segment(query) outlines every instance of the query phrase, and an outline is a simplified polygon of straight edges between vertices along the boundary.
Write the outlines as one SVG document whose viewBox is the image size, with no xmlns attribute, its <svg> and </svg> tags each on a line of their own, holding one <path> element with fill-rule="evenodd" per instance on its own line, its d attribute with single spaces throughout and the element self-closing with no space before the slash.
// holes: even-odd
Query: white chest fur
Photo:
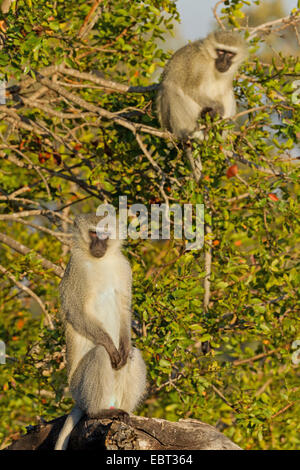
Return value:
<svg viewBox="0 0 300 470">
<path fill-rule="evenodd" d="M 104 259 L 100 260 L 90 261 L 86 262 L 85 269 L 88 280 L 87 285 L 89 285 L 87 308 L 87 314 L 101 322 L 104 329 L 109 334 L 115 345 L 118 349 L 119 344 L 120 324 L 120 291 L 122 288 L 118 268 L 119 268 L 112 258 L 108 262 Z"/>
<path fill-rule="evenodd" d="M 200 93 L 202 96 L 206 96 L 210 99 L 222 103 L 224 110 L 224 118 L 231 116 L 235 114 L 236 106 L 235 100 L 233 92 L 231 82 L 231 78 L 229 81 L 222 79 L 216 80 L 209 80 L 205 81 L 205 85 L 202 84 L 200 87 Z"/>
</svg>

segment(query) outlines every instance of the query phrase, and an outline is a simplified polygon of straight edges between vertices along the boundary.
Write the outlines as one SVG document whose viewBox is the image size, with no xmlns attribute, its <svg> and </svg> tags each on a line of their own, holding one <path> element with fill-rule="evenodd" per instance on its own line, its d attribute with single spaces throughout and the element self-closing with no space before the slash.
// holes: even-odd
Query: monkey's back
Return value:
<svg viewBox="0 0 300 470">
<path fill-rule="evenodd" d="M 208 81 L 207 78 L 213 72 L 212 68 L 213 62 L 204 68 L 203 63 L 207 64 L 208 52 L 203 49 L 205 40 L 199 40 L 188 44 L 175 52 L 167 64 L 162 75 L 162 80 L 157 95 L 156 103 L 159 119 L 162 127 L 169 130 L 179 137 L 183 138 L 187 135 L 193 132 L 197 118 L 201 109 L 197 103 L 199 93 L 202 88 L 202 84 Z M 178 104 L 171 104 L 175 96 Z M 188 108 L 186 117 L 180 118 L 185 115 L 185 108 Z M 179 121 L 184 121 L 181 125 Z"/>
<path fill-rule="evenodd" d="M 162 76 L 162 83 L 167 82 L 171 82 L 175 84 L 183 85 L 190 84 L 194 80 L 200 80 L 204 71 L 201 65 L 201 61 L 206 57 L 206 53 L 203 50 L 204 40 L 200 39 L 184 46 L 176 51 L 165 66 Z"/>
</svg>

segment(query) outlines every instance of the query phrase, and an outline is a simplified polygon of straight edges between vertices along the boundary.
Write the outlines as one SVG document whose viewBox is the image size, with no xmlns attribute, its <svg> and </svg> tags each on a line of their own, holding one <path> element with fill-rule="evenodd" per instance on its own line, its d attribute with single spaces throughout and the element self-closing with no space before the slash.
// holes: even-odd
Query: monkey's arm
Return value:
<svg viewBox="0 0 300 470">
<path fill-rule="evenodd" d="M 191 87 L 187 92 L 188 96 L 199 105 L 200 111 L 198 119 L 205 119 L 207 113 L 213 120 L 218 114 L 221 118 L 224 114 L 224 107 L 221 101 L 214 99 L 208 97 L 199 93 L 199 87 Z"/>
<path fill-rule="evenodd" d="M 121 326 L 120 330 L 119 347 L 118 351 L 120 356 L 120 362 L 117 367 L 118 370 L 123 367 L 126 363 L 129 355 L 132 348 L 131 343 L 131 294 L 127 295 L 120 294 L 120 303 L 121 309 L 120 314 Z M 127 290 L 130 292 L 130 289 Z M 130 277 L 131 280 L 131 274 Z"/>
<path fill-rule="evenodd" d="M 209 114 L 212 120 L 218 113 L 221 117 L 224 113 L 224 108 L 221 102 L 209 98 L 205 96 L 200 96 L 199 87 L 190 85 L 189 89 L 184 90 L 178 86 L 173 86 L 165 83 L 159 95 L 158 106 L 162 126 L 170 130 L 179 138 L 184 139 L 191 137 L 197 131 L 199 119 L 205 120 L 206 114 Z"/>
<path fill-rule="evenodd" d="M 201 110 L 197 102 L 194 101 L 191 97 L 184 93 L 182 89 L 178 86 L 173 86 L 173 83 L 167 83 L 162 83 L 158 99 L 158 107 L 160 119 L 162 126 L 172 132 L 178 137 L 182 139 L 185 139 L 192 135 L 195 129 L 198 117 Z"/>
<path fill-rule="evenodd" d="M 61 301 L 61 313 L 64 322 L 68 322 L 78 333 L 86 338 L 96 345 L 100 345 L 105 348 L 110 358 L 113 369 L 120 363 L 120 355 L 110 336 L 106 331 L 103 325 L 99 319 L 89 315 L 85 307 L 86 301 L 86 296 L 85 273 L 80 271 L 80 266 L 71 259 L 68 264 L 59 288 Z"/>
<path fill-rule="evenodd" d="M 70 323 L 75 330 L 83 336 L 84 336 L 96 345 L 100 345 L 105 348 L 110 358 L 112 366 L 116 370 L 121 360 L 120 354 L 109 335 L 105 330 L 102 325 L 98 320 L 93 318 L 82 312 L 78 307 L 78 311 L 73 302 L 72 308 L 72 312 L 69 310 L 66 311 L 66 321 Z"/>
<path fill-rule="evenodd" d="M 211 119 L 214 119 L 218 114 L 221 118 L 224 114 L 224 106 L 219 102 L 211 100 L 205 100 L 201 111 L 199 117 L 199 119 L 205 119 L 207 114 L 209 115 Z"/>
<path fill-rule="evenodd" d="M 126 364 L 129 354 L 131 350 L 131 341 L 130 334 L 128 334 L 128 331 L 124 329 L 123 331 L 121 330 L 119 345 L 119 350 L 118 350 L 120 357 L 120 361 L 117 366 L 116 369 L 120 369 L 121 368 Z"/>
</svg>

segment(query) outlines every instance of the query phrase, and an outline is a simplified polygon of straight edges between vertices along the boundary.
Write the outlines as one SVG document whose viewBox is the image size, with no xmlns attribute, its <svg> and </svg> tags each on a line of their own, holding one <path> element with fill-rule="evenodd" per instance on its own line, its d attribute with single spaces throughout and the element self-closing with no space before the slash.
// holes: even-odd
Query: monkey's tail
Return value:
<svg viewBox="0 0 300 470">
<path fill-rule="evenodd" d="M 79 421 L 83 415 L 84 413 L 79 407 L 75 406 L 70 413 L 67 418 L 61 431 L 60 432 L 59 436 L 55 445 L 55 450 L 66 450 L 69 442 L 70 435 L 73 429 Z"/>
</svg>

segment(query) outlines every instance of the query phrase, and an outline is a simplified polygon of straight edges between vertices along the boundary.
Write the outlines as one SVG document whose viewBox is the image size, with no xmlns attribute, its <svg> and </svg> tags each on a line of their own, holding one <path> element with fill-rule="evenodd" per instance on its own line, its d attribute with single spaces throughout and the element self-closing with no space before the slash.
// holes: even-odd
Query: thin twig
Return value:
<svg viewBox="0 0 300 470">
<path fill-rule="evenodd" d="M 220 18 L 217 13 L 217 9 L 220 4 L 224 3 L 225 0 L 221 0 L 217 2 L 213 9 L 213 13 L 215 17 L 215 18 L 222 30 L 224 30 L 226 29 Z"/>
<path fill-rule="evenodd" d="M 95 14 L 98 7 L 103 0 L 95 0 L 92 6 L 83 23 L 79 31 L 78 36 L 78 37 L 82 39 L 87 33 L 90 29 L 90 23 L 93 16 Z"/>
<path fill-rule="evenodd" d="M 273 415 L 272 414 L 271 419 L 273 419 L 286 411 L 296 403 L 296 401 L 294 401 L 290 403 L 283 408 Z"/>
<path fill-rule="evenodd" d="M 264 392 L 272 382 L 273 380 L 273 378 L 269 378 L 257 391 L 256 390 L 255 397 L 259 397 L 263 392 L 264 394 Z"/>
<path fill-rule="evenodd" d="M 273 350 L 266 353 L 262 353 L 251 357 L 247 359 L 237 360 L 233 361 L 233 365 L 236 366 L 254 361 L 261 359 L 268 356 L 272 355 L 277 352 L 281 348 L 277 348 Z"/>
<path fill-rule="evenodd" d="M 14 275 L 7 270 L 6 268 L 1 265 L 0 266 L 0 271 L 10 279 L 18 288 L 22 290 L 30 296 L 38 303 L 42 310 L 45 316 L 49 329 L 53 330 L 54 328 L 51 318 L 48 313 L 45 306 L 39 297 L 29 288 L 16 279 Z"/>
<path fill-rule="evenodd" d="M 51 194 L 49 186 L 39 167 L 31 161 L 29 157 L 19 150 L 15 148 L 14 151 L 15 152 L 23 158 L 28 164 L 32 166 L 32 167 L 38 174 L 42 180 L 46 188 L 47 194 L 49 199 L 51 199 Z"/>
<path fill-rule="evenodd" d="M 228 401 L 222 393 L 215 385 L 211 383 L 211 386 L 212 388 L 215 392 L 222 400 L 223 401 L 230 407 L 235 411 L 237 411 L 235 407 L 229 402 Z"/>
<path fill-rule="evenodd" d="M 164 179 L 168 178 L 170 181 L 174 182 L 180 187 L 181 185 L 177 179 L 177 178 L 166 175 L 160 167 L 155 161 L 152 157 L 150 153 L 144 143 L 142 139 L 138 133 L 134 133 L 139 146 L 151 164 L 155 169 Z"/>
<path fill-rule="evenodd" d="M 95 113 L 66 113 L 59 111 L 56 110 L 49 106 L 48 106 L 40 101 L 32 99 L 33 98 L 28 99 L 23 97 L 22 99 L 25 105 L 27 105 L 31 108 L 35 107 L 42 111 L 43 111 L 48 114 L 53 115 L 60 118 L 61 119 L 84 119 L 87 117 L 92 116 L 90 117 L 95 116 Z"/>
<path fill-rule="evenodd" d="M 168 138 L 170 133 L 161 131 L 146 125 L 134 123 L 128 120 L 113 113 L 86 101 L 80 97 L 66 90 L 62 87 L 54 83 L 50 80 L 42 76 L 40 73 L 36 72 L 37 79 L 43 84 L 68 100 L 76 104 L 81 107 L 90 111 L 98 114 L 102 117 L 106 119 L 114 122 L 128 129 L 134 133 L 138 132 L 149 133 L 156 136 L 164 138 Z"/>
<path fill-rule="evenodd" d="M 244 193 L 240 195 L 227 199 L 227 202 L 233 202 L 241 200 L 252 196 L 251 195 L 248 191 L 247 193 Z"/>
<path fill-rule="evenodd" d="M 250 32 L 250 34 L 248 40 L 250 40 L 254 37 L 256 36 L 257 32 L 262 31 L 268 32 L 273 26 L 280 24 L 285 23 L 284 27 L 287 27 L 292 24 L 294 24 L 300 21 L 300 17 L 296 17 L 293 15 L 289 15 L 285 17 L 284 17 L 274 20 L 261 24 L 258 26 L 253 28 L 249 28 Z"/>
<path fill-rule="evenodd" d="M 8 196 L 0 196 L 0 201 L 2 201 L 7 202 L 5 203 L 12 202 L 22 204 L 30 204 L 38 206 L 39 204 L 35 201 L 29 200 L 29 199 L 14 197 L 10 196 L 6 195 Z"/>
<path fill-rule="evenodd" d="M 204 294 L 203 307 L 205 314 L 208 310 L 210 298 L 211 276 L 212 254 L 212 241 L 211 237 L 212 231 L 211 226 L 207 223 L 205 223 L 205 234 L 206 238 L 205 243 L 204 266 L 205 273 L 204 282 Z"/>
</svg>

